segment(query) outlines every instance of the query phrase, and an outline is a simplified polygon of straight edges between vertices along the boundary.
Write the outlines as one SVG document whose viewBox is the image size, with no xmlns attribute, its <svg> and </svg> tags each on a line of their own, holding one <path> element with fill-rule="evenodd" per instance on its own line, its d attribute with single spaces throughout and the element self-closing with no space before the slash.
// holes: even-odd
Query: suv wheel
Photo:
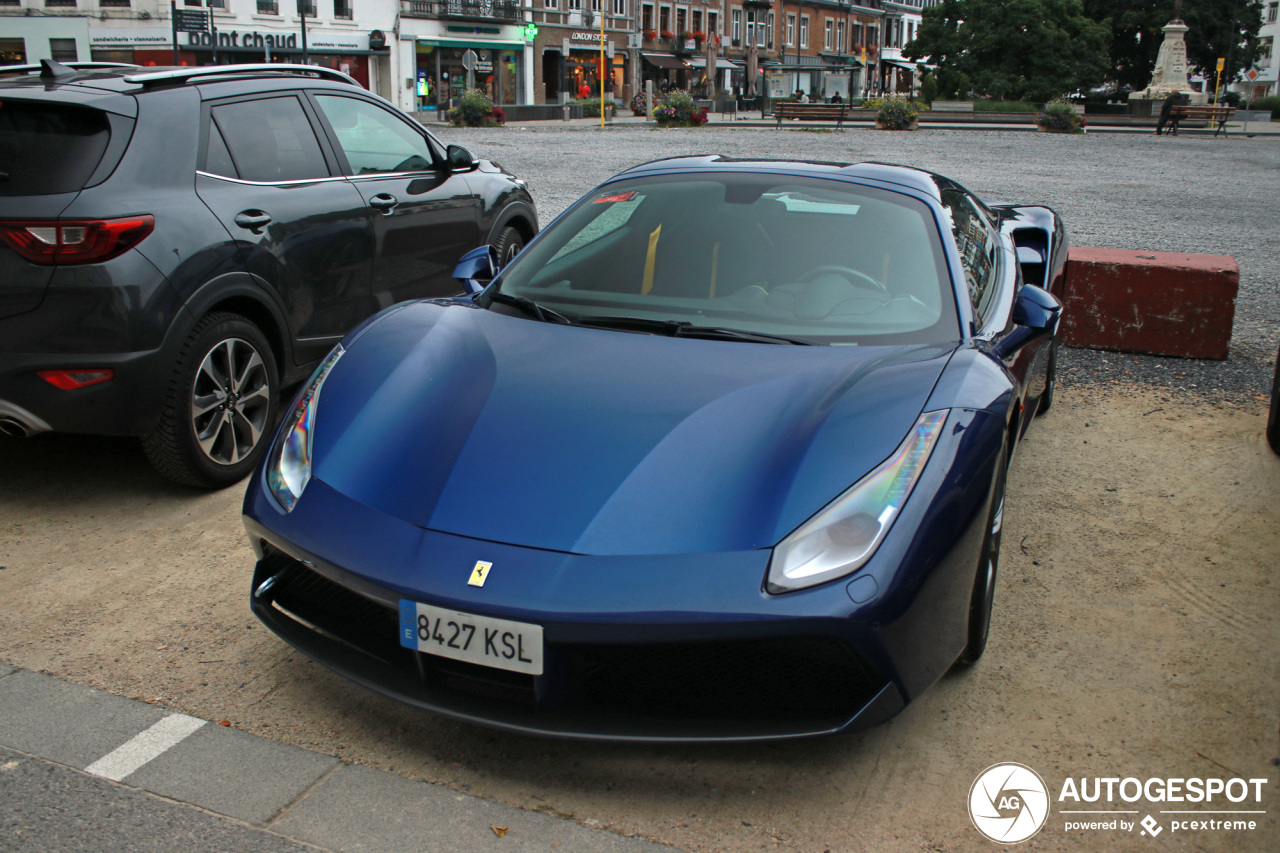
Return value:
<svg viewBox="0 0 1280 853">
<path fill-rule="evenodd" d="M 524 242 L 520 234 L 514 227 L 506 226 L 500 233 L 494 244 L 497 251 L 499 269 L 503 268 L 513 260 L 524 247 Z"/>
<path fill-rule="evenodd" d="M 195 327 L 183 348 L 166 392 L 161 418 L 155 430 L 142 438 L 147 457 L 162 475 L 180 484 L 208 488 L 223 488 L 241 480 L 253 469 L 268 442 L 278 403 L 279 381 L 274 356 L 264 335 L 254 324 L 237 314 L 217 313 L 207 316 Z"/>
</svg>

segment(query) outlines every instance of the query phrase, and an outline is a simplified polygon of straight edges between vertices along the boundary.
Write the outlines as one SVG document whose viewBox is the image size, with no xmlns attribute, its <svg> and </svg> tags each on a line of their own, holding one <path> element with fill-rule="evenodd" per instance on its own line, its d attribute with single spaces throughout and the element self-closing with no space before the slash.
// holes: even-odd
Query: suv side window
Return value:
<svg viewBox="0 0 1280 853">
<path fill-rule="evenodd" d="M 984 321 L 995 291 L 995 254 L 997 242 L 986 219 L 965 193 L 955 190 L 946 190 L 941 193 L 942 204 L 949 215 L 955 241 L 963 264 L 970 301 L 979 323 Z"/>
<path fill-rule="evenodd" d="M 264 182 L 316 179 L 329 177 L 329 171 L 316 136 L 299 100 L 290 96 L 236 102 L 213 107 L 212 116 L 239 177 L 245 180 Z M 214 144 L 211 131 L 210 165 L 216 162 Z"/>
<path fill-rule="evenodd" d="M 334 95 L 316 94 L 315 99 L 331 126 L 349 164 L 349 174 L 355 176 L 372 174 L 422 171 L 434 168 L 434 157 L 425 135 L 391 112 L 361 99 Z"/>
</svg>

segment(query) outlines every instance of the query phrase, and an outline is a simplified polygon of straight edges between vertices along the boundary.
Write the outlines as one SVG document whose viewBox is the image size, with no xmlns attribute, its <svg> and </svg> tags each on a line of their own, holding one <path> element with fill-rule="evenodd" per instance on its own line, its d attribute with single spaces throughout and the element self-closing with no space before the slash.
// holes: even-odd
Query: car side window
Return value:
<svg viewBox="0 0 1280 853">
<path fill-rule="evenodd" d="M 361 99 L 330 95 L 316 95 L 315 99 L 328 120 L 348 161 L 351 175 L 422 171 L 434 168 L 433 153 L 424 135 L 392 112 Z"/>
<path fill-rule="evenodd" d="M 991 304 L 995 289 L 995 257 L 997 243 L 989 224 L 969 197 L 963 192 L 956 190 L 946 190 L 941 193 L 943 207 L 949 216 L 954 237 L 963 264 L 969 298 L 976 317 L 980 323 L 984 321 Z"/>
<path fill-rule="evenodd" d="M 268 182 L 315 179 L 329 177 L 329 171 L 316 136 L 299 100 L 290 96 L 236 102 L 214 106 L 212 115 L 239 177 L 245 180 Z"/>
<path fill-rule="evenodd" d="M 222 135 L 216 123 L 210 122 L 209 142 L 204 171 L 216 175 L 235 178 L 240 177 Z"/>
</svg>

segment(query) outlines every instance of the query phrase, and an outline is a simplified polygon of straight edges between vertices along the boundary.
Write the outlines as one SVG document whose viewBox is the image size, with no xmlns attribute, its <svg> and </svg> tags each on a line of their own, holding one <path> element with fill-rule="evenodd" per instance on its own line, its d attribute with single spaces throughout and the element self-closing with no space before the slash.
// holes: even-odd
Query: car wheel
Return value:
<svg viewBox="0 0 1280 853">
<path fill-rule="evenodd" d="M 1046 370 L 1045 387 L 1040 399 L 1036 412 L 1037 416 L 1046 412 L 1051 408 L 1056 388 L 1056 364 L 1058 349 L 1058 342 L 1056 337 L 1050 345 L 1050 350 Z"/>
<path fill-rule="evenodd" d="M 193 330 L 181 352 L 166 391 L 161 418 L 155 430 L 143 438 L 143 447 L 150 461 L 163 476 L 181 484 L 205 488 L 223 488 L 241 480 L 253 469 L 267 443 L 277 410 L 279 382 L 275 358 L 264 335 L 253 323 L 236 314 L 216 313 L 205 317 Z"/>
<path fill-rule="evenodd" d="M 1268 444 L 1276 453 L 1280 453 L 1280 352 L 1278 352 L 1271 393 L 1270 406 L 1266 434 Z"/>
<path fill-rule="evenodd" d="M 494 244 L 497 254 L 500 269 L 506 266 L 524 248 L 524 241 L 521 235 L 515 228 L 509 226 L 503 228 Z"/>
<path fill-rule="evenodd" d="M 980 560 L 971 598 L 969 613 L 967 644 L 960 657 L 960 663 L 971 664 L 981 658 L 987 646 L 1000 551 L 1008 460 L 1002 449 L 1002 457 L 994 484 L 990 508 L 987 519 Z"/>
</svg>

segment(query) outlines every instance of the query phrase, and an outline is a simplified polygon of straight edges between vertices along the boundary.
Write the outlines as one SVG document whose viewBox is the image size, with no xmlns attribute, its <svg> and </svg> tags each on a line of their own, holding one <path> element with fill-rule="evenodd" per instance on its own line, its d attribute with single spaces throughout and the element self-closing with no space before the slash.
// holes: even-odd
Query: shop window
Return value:
<svg viewBox="0 0 1280 853">
<path fill-rule="evenodd" d="M 352 0 L 334 0 L 334 7 L 333 16 L 337 19 L 345 19 L 349 20 L 353 18 Z"/>
<path fill-rule="evenodd" d="M 433 155 L 424 136 L 394 114 L 373 104 L 353 98 L 333 95 L 317 95 L 316 100 L 330 123 L 350 166 L 349 175 L 359 175 L 429 170 L 433 165 Z"/>
<path fill-rule="evenodd" d="M 212 113 L 240 177 L 246 180 L 272 183 L 328 177 L 329 172 L 318 142 L 299 101 L 293 97 L 273 97 L 222 105 L 213 108 Z"/>
<path fill-rule="evenodd" d="M 60 62 L 71 62 L 79 60 L 76 42 L 74 38 L 50 38 L 50 53 L 53 60 Z"/>
<path fill-rule="evenodd" d="M 26 56 L 24 38 L 0 38 L 0 65 L 26 64 Z"/>
</svg>

